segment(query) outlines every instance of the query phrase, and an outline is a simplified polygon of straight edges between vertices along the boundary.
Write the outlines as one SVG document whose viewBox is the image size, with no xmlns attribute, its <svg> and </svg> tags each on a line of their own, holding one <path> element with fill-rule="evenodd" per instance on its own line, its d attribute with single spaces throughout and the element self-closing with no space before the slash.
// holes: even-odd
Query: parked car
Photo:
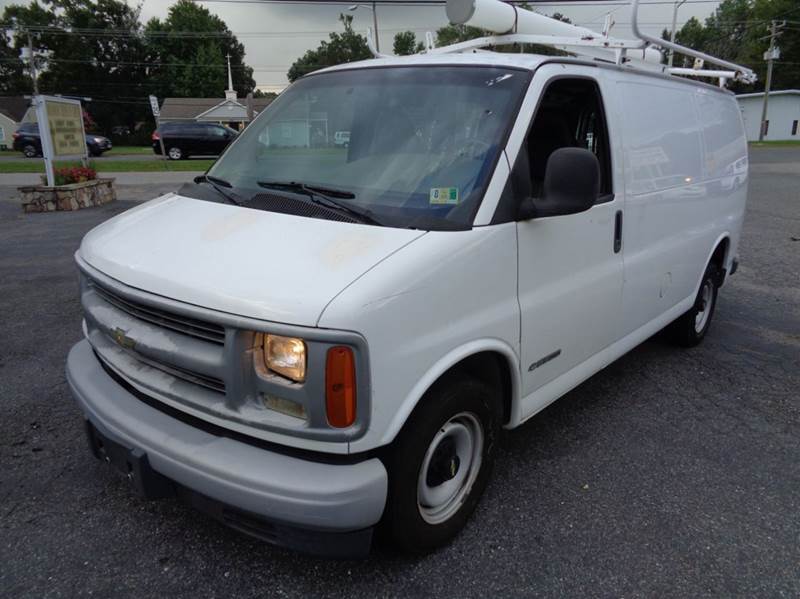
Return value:
<svg viewBox="0 0 800 599">
<path fill-rule="evenodd" d="M 173 160 L 185 159 L 193 155 L 216 156 L 222 153 L 225 149 L 237 136 L 238 132 L 231 128 L 214 123 L 190 122 L 171 122 L 162 124 L 152 135 L 152 146 L 155 153 L 160 155 L 162 153 L 160 140 L 163 140 L 163 145 L 168 157 Z"/>
<path fill-rule="evenodd" d="M 135 489 L 148 496 L 178 495 L 241 531 L 304 551 L 356 555 L 368 550 L 375 526 L 405 551 L 426 551 L 445 543 L 463 527 L 488 483 L 501 428 L 513 429 L 664 327 L 680 346 L 696 346 L 708 333 L 720 287 L 735 270 L 747 190 L 747 143 L 735 96 L 724 89 L 666 74 L 563 56 L 442 52 L 348 64 L 315 72 L 298 80 L 256 118 L 207 173 L 179 190 L 100 225 L 85 236 L 78 252 L 85 338 L 69 352 L 66 375 L 85 417 L 92 452 L 125 473 Z M 346 153 L 308 145 L 302 134 L 307 114 L 351 132 Z M 717 184 L 736 176 L 740 184 Z"/>
<path fill-rule="evenodd" d="M 37 123 L 22 123 L 13 135 L 13 150 L 20 151 L 28 158 L 33 158 L 42 155 L 42 145 Z M 93 134 L 86 134 L 85 139 L 88 152 L 90 156 L 97 157 L 101 156 L 103 153 L 112 149 L 112 142 L 106 137 Z"/>
</svg>

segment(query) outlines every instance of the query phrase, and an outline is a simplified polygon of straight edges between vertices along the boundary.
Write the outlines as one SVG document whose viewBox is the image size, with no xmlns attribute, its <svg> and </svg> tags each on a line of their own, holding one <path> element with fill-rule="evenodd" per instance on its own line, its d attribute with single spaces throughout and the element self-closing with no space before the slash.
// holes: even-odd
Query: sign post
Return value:
<svg viewBox="0 0 800 599">
<path fill-rule="evenodd" d="M 80 159 L 85 167 L 88 159 L 83 122 L 83 113 L 80 101 L 59 97 L 36 95 L 33 99 L 40 136 L 48 186 L 55 186 L 55 181 L 53 164 L 56 159 Z"/>
<path fill-rule="evenodd" d="M 149 99 L 152 113 L 154 117 L 156 125 L 156 130 L 160 129 L 160 110 L 158 102 L 157 97 L 153 95 L 149 95 Z M 167 158 L 162 135 L 163 134 L 159 133 L 159 143 L 161 151 L 162 159 L 165 162 Z M 166 167 L 166 161 L 164 166 Z"/>
</svg>

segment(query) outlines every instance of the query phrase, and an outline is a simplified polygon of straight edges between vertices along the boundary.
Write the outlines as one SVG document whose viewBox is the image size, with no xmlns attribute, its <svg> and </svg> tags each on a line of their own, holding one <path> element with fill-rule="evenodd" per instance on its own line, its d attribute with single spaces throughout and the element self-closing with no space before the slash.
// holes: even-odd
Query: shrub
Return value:
<svg viewBox="0 0 800 599">
<path fill-rule="evenodd" d="M 88 167 L 81 167 L 72 167 L 56 168 L 54 171 L 54 179 L 55 185 L 65 185 L 84 182 L 96 179 L 97 175 L 95 169 Z"/>
</svg>

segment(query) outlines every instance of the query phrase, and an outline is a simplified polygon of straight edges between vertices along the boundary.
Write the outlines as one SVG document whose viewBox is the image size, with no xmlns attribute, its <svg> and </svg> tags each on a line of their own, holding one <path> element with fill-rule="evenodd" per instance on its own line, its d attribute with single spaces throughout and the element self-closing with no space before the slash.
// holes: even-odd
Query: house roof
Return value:
<svg viewBox="0 0 800 599">
<path fill-rule="evenodd" d="M 165 98 L 161 106 L 160 119 L 195 119 L 202 114 L 207 112 L 216 107 L 230 101 L 220 98 Z M 271 102 L 273 98 L 254 98 L 253 103 L 255 112 L 259 112 L 268 106 Z M 246 111 L 246 100 L 240 99 L 236 102 Z"/>
<path fill-rule="evenodd" d="M 0 112 L 4 114 L 16 122 L 20 122 L 23 118 L 30 104 L 30 100 L 25 98 L 22 96 L 0 96 Z"/>
<path fill-rule="evenodd" d="M 770 96 L 789 95 L 796 95 L 800 96 L 800 90 L 794 89 L 790 89 L 788 90 L 782 90 L 770 91 Z M 735 97 L 740 98 L 748 98 L 763 97 L 765 92 L 756 92 L 754 93 L 739 94 Z"/>
</svg>

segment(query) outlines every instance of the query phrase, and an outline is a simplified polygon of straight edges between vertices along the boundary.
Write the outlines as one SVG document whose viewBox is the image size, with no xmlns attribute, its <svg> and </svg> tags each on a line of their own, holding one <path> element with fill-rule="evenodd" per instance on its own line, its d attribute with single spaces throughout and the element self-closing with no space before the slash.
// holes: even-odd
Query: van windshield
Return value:
<svg viewBox="0 0 800 599">
<path fill-rule="evenodd" d="M 354 69 L 308 76 L 284 91 L 240 136 L 207 175 L 230 183 L 245 207 L 257 194 L 325 191 L 340 204 L 374 216 L 373 222 L 389 226 L 428 229 L 458 229 L 469 228 L 530 77 L 526 71 L 493 67 L 426 66 Z"/>
</svg>

